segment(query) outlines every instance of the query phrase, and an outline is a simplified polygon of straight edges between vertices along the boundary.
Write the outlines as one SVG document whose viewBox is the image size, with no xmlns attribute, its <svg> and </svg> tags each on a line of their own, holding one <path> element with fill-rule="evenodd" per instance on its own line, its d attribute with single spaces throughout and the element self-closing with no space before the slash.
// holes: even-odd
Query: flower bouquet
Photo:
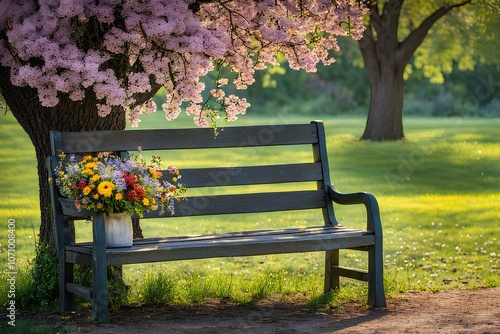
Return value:
<svg viewBox="0 0 500 334">
<path fill-rule="evenodd" d="M 115 213 L 134 213 L 141 218 L 148 211 L 160 209 L 162 214 L 167 211 L 174 215 L 174 201 L 179 201 L 185 192 L 185 188 L 178 182 L 181 177 L 178 169 L 170 165 L 166 170 L 168 174 L 164 176 L 161 170 L 161 157 L 153 157 L 151 163 L 147 163 L 140 153 L 140 148 L 138 153 L 131 154 L 129 158 L 124 159 L 110 154 L 103 153 L 96 156 L 84 156 L 81 160 L 72 154 L 67 161 L 66 156 L 63 152 L 59 157 L 59 164 L 55 170 L 54 177 L 62 196 L 73 200 L 76 208 L 97 211 L 102 211 L 108 214 Z"/>
</svg>

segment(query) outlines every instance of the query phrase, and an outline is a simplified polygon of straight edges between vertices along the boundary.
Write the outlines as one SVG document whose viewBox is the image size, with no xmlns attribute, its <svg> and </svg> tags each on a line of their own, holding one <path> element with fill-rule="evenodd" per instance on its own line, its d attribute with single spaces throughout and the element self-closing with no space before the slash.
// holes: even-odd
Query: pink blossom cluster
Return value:
<svg viewBox="0 0 500 334">
<path fill-rule="evenodd" d="M 157 107 L 151 101 L 144 105 L 138 96 L 153 89 L 153 84 L 163 86 L 167 92 L 167 99 L 162 106 L 168 119 L 175 119 L 180 112 L 182 103 L 188 102 L 186 113 L 194 115 L 196 124 L 205 125 L 206 104 L 202 97 L 205 86 L 199 79 L 213 69 L 215 61 L 222 61 L 238 74 L 234 84 L 241 90 L 254 82 L 254 71 L 264 69 L 268 64 L 277 65 L 277 52 L 283 53 L 293 69 L 315 70 L 318 63 L 329 64 L 335 60 L 329 55 L 329 50 L 339 50 L 335 36 L 349 34 L 357 40 L 363 31 L 362 18 L 365 11 L 353 0 L 268 0 L 202 1 L 197 8 L 194 0 L 14 0 L 0 0 L 0 31 L 4 29 L 7 38 L 0 40 L 0 64 L 9 68 L 13 85 L 31 87 L 37 90 L 41 105 L 52 108 L 66 97 L 74 101 L 81 101 L 90 90 L 96 95 L 99 115 L 105 117 L 116 107 L 127 108 L 130 122 L 137 126 L 140 114 L 154 111 Z M 218 84 L 212 95 L 225 110 L 227 119 L 234 120 L 250 106 L 247 102 L 234 96 L 225 97 Z"/>
</svg>

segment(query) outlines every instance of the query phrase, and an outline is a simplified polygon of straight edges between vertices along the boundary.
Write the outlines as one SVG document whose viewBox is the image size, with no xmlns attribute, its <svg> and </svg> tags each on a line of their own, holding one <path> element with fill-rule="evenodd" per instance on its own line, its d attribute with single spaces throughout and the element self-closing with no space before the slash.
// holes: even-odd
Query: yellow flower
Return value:
<svg viewBox="0 0 500 334">
<path fill-rule="evenodd" d="M 123 199 L 123 197 L 122 193 L 118 193 L 115 195 L 115 199 L 119 201 Z"/>
<path fill-rule="evenodd" d="M 96 192 L 93 196 L 93 198 L 97 200 L 98 198 L 99 200 L 99 194 L 97 193 Z"/>
<path fill-rule="evenodd" d="M 83 194 L 86 195 L 87 195 L 91 192 L 91 188 L 88 186 L 86 186 L 83 190 Z"/>
<path fill-rule="evenodd" d="M 94 175 L 94 171 L 91 169 L 84 169 L 86 170 L 82 171 L 82 174 L 87 175 Z"/>
<path fill-rule="evenodd" d="M 104 181 L 99 184 L 97 189 L 99 194 L 104 196 L 105 197 L 109 197 L 112 195 L 112 191 L 115 189 L 115 185 L 112 182 L 108 181 Z"/>
<path fill-rule="evenodd" d="M 90 180 L 94 182 L 99 180 L 100 179 L 100 175 L 96 174 L 94 174 L 91 178 Z"/>
<path fill-rule="evenodd" d="M 149 171 L 153 179 L 159 179 L 162 175 L 162 173 L 153 168 L 150 168 Z"/>
<path fill-rule="evenodd" d="M 95 162 L 89 162 L 85 164 L 83 174 L 90 175 L 94 175 L 94 171 L 97 165 L 97 163 Z"/>
<path fill-rule="evenodd" d="M 148 198 L 144 198 L 143 200 L 143 204 L 144 206 L 148 206 L 149 204 L 149 199 Z"/>
<path fill-rule="evenodd" d="M 178 178 L 176 177 L 174 177 L 172 178 L 173 182 L 177 182 L 178 180 Z"/>
<path fill-rule="evenodd" d="M 85 169 L 95 169 L 95 168 L 97 164 L 94 162 L 90 162 L 85 165 Z"/>
</svg>

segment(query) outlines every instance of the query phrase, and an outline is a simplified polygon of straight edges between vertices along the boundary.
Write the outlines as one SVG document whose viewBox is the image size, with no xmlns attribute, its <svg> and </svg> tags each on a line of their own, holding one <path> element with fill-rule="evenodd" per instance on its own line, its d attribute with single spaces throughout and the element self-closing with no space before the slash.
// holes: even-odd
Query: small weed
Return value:
<svg viewBox="0 0 500 334">
<path fill-rule="evenodd" d="M 27 266 L 18 269 L 15 276 L 16 296 L 16 307 L 20 309 L 29 310 L 43 310 L 53 307 L 58 297 L 58 287 L 59 279 L 57 258 L 53 256 L 49 247 L 40 243 L 36 248 L 36 256 L 32 262 Z M 1 291 L 7 287 L 4 283 L 0 287 L 0 304 L 5 306 L 8 301 L 8 296 L 7 291 Z M 6 273 L 0 273 L 1 281 L 5 281 L 10 275 Z"/>
<path fill-rule="evenodd" d="M 43 309 L 51 308 L 57 300 L 58 296 L 59 276 L 59 267 L 57 257 L 52 252 L 49 246 L 41 243 L 36 246 L 36 256 L 32 264 L 31 272 L 33 280 L 37 284 L 33 284 L 33 295 L 34 305 Z"/>
<path fill-rule="evenodd" d="M 253 301 L 257 301 L 267 297 L 274 293 L 278 293 L 281 292 L 281 277 L 280 272 L 274 274 L 271 272 L 267 271 L 263 273 L 259 273 L 251 282 L 250 287 L 250 293 Z"/>
<path fill-rule="evenodd" d="M 489 288 L 500 287 L 500 278 L 496 277 L 489 277 L 485 279 L 485 286 Z"/>
<path fill-rule="evenodd" d="M 34 289 L 34 285 L 33 278 L 31 274 L 31 269 L 28 267 L 23 267 L 18 270 L 15 277 L 16 295 L 16 307 L 23 309 L 32 309 L 35 301 L 33 294 Z M 0 284 L 0 305 L 5 306 L 9 303 L 8 295 L 8 284 Z M 1 282 L 6 282 L 6 280 L 11 278 L 11 275 L 4 272 L 0 273 L 0 278 Z"/>
<path fill-rule="evenodd" d="M 139 284 L 138 289 L 139 297 L 142 302 L 146 304 L 155 305 L 164 305 L 172 302 L 174 296 L 175 284 L 171 277 L 160 272 L 158 273 L 148 272 L 145 276 L 143 281 Z"/>
</svg>

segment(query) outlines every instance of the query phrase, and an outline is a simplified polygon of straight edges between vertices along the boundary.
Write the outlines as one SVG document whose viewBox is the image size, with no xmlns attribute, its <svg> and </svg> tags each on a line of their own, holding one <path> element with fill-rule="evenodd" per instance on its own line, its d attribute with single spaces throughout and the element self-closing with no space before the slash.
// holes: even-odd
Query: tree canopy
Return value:
<svg viewBox="0 0 500 334">
<path fill-rule="evenodd" d="M 493 0 L 480 0 L 472 2 L 466 6 L 453 10 L 436 22 L 420 46 L 415 50 L 413 65 L 407 68 L 407 75 L 415 69 L 422 70 L 424 75 L 433 83 L 443 83 L 445 75 L 449 74 L 455 69 L 462 70 L 473 70 L 475 65 L 479 63 L 494 64 L 500 68 L 500 41 L 497 36 L 500 29 L 500 2 Z M 409 29 L 415 25 L 414 21 L 434 8 L 430 5 L 424 6 L 422 1 L 407 1 L 408 5 L 404 9 L 404 19 L 400 30 L 404 33 L 408 33 Z M 461 2 L 449 2 L 448 6 L 456 5 Z"/>
<path fill-rule="evenodd" d="M 254 1 L 194 0 L 79 0 L 0 0 L 0 64 L 10 69 L 10 80 L 14 86 L 34 88 L 43 107 L 54 107 L 63 100 L 81 101 L 89 94 L 95 94 L 97 110 L 101 117 L 109 115 L 114 108 L 128 109 L 130 122 L 136 126 L 139 114 L 156 110 L 156 105 L 148 99 L 141 98 L 143 94 L 165 87 L 168 95 L 162 106 L 169 120 L 177 117 L 182 102 L 188 102 L 187 113 L 192 114 L 199 125 L 206 125 L 205 114 L 214 115 L 200 94 L 206 86 L 198 79 L 217 65 L 224 64 L 238 74 L 233 82 L 241 90 L 254 82 L 254 71 L 277 63 L 277 52 L 283 53 L 292 68 L 314 71 L 319 62 L 329 65 L 333 60 L 328 50 L 339 50 L 335 36 L 347 34 L 358 40 L 363 30 L 362 21 L 364 10 L 352 0 L 327 1 L 273 0 Z M 227 81 L 220 77 L 210 96 L 231 119 L 244 112 L 249 105 L 246 100 L 233 96 L 225 96 L 221 88 Z"/>
<path fill-rule="evenodd" d="M 413 64 L 424 72 L 425 76 L 436 82 L 443 82 L 442 73 L 450 73 L 455 63 L 462 69 L 471 69 L 476 59 L 473 50 L 480 49 L 477 45 L 486 41 L 474 33 L 460 33 L 469 29 L 479 31 L 498 18 L 498 13 L 490 15 L 485 19 L 482 15 L 488 13 L 484 8 L 498 9 L 498 0 L 438 0 L 430 2 L 418 0 L 396 0 L 374 1 L 362 1 L 369 9 L 365 30 L 359 44 L 363 59 L 370 76 L 370 86 L 371 96 L 367 124 L 361 139 L 380 140 L 398 140 L 404 138 L 402 119 L 404 87 L 404 79 L 413 68 L 407 65 L 413 60 Z M 495 32 L 487 32 L 483 38 L 495 40 Z M 459 24 L 450 25 L 448 20 L 458 20 Z"/>
</svg>

